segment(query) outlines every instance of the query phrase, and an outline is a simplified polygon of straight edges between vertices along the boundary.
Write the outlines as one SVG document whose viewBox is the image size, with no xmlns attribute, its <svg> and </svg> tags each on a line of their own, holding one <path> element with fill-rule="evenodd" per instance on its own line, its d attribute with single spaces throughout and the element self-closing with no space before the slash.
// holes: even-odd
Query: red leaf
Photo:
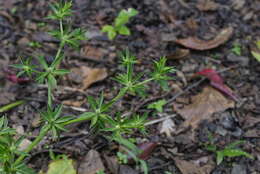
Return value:
<svg viewBox="0 0 260 174">
<path fill-rule="evenodd" d="M 147 143 L 143 143 L 138 146 L 139 148 L 142 152 L 138 157 L 143 160 L 147 160 L 151 154 L 152 152 L 158 144 L 155 142 L 145 142 Z"/>
<path fill-rule="evenodd" d="M 211 86 L 212 86 L 217 89 L 221 92 L 233 99 L 234 101 L 238 101 L 238 98 L 237 97 L 226 85 L 217 83 L 212 81 L 210 82 Z"/>
<path fill-rule="evenodd" d="M 28 78 L 17 77 L 17 75 L 13 74 L 7 74 L 6 76 L 6 80 L 7 79 L 12 82 L 15 83 L 22 84 L 26 83 L 30 81 L 30 79 Z"/>
<path fill-rule="evenodd" d="M 211 69 L 204 69 L 201 71 L 196 73 L 199 75 L 205 76 L 206 77 L 211 81 L 219 84 L 223 84 L 223 80 L 220 76 L 215 70 Z"/>
<path fill-rule="evenodd" d="M 224 83 L 222 78 L 215 70 L 211 69 L 205 69 L 196 73 L 199 75 L 201 75 L 207 77 L 210 81 L 211 86 L 212 86 L 224 94 L 228 96 L 233 99 L 233 100 L 238 101 L 238 99 L 235 95 Z"/>
</svg>

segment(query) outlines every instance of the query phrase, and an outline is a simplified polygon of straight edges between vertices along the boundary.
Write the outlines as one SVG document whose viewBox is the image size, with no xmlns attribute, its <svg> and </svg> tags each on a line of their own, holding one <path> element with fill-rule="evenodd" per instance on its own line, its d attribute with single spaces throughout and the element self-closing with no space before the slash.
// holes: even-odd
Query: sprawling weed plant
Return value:
<svg viewBox="0 0 260 174">
<path fill-rule="evenodd" d="M 51 134 L 54 139 L 58 140 L 59 136 L 62 131 L 66 131 L 66 126 L 70 124 L 87 121 L 90 121 L 90 128 L 96 130 L 100 133 L 105 132 L 108 139 L 116 142 L 125 147 L 125 151 L 129 155 L 133 157 L 135 161 L 141 165 L 145 173 L 147 173 L 147 168 L 144 161 L 137 158 L 138 154 L 141 153 L 136 146 L 125 137 L 134 131 L 138 130 L 145 133 L 146 114 L 142 115 L 134 114 L 127 117 L 118 112 L 114 115 L 110 115 L 112 106 L 127 94 L 132 95 L 140 95 L 144 93 L 148 83 L 153 81 L 164 86 L 170 78 L 168 75 L 174 68 L 166 66 L 166 58 L 161 58 L 154 62 L 154 68 L 148 79 L 144 79 L 143 74 L 135 74 L 133 65 L 137 62 L 136 58 L 127 51 L 121 56 L 122 60 L 121 64 L 125 67 L 126 71 L 117 75 L 114 80 L 121 84 L 121 88 L 116 96 L 109 101 L 105 101 L 103 92 L 98 99 L 88 96 L 87 99 L 90 105 L 90 110 L 77 116 L 65 116 L 62 112 L 62 105 L 57 106 L 53 104 L 53 91 L 58 87 L 56 79 L 70 72 L 68 70 L 60 68 L 64 55 L 64 47 L 69 46 L 77 49 L 80 45 L 80 41 L 85 39 L 85 32 L 80 29 L 72 29 L 66 21 L 72 14 L 72 2 L 54 3 L 51 7 L 53 13 L 47 18 L 58 21 L 59 25 L 59 29 L 51 31 L 50 34 L 59 40 L 59 46 L 52 62 L 48 63 L 43 55 L 38 56 L 39 66 L 33 65 L 31 59 L 22 60 L 20 64 L 13 65 L 13 67 L 20 69 L 19 76 L 26 75 L 32 78 L 38 83 L 45 83 L 48 87 L 48 98 L 45 109 L 40 112 L 41 118 L 41 126 L 39 134 L 25 150 L 20 150 L 19 146 L 25 137 L 23 136 L 18 137 L 15 130 L 10 128 L 6 117 L 0 117 L 0 174 L 31 174 L 35 173 L 32 169 L 28 168 L 26 164 L 25 159 L 30 153 L 45 137 Z"/>
</svg>

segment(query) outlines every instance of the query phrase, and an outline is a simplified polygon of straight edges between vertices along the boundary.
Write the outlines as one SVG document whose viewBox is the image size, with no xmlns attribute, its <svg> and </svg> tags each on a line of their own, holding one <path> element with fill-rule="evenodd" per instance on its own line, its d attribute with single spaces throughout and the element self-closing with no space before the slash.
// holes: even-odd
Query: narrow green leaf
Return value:
<svg viewBox="0 0 260 174">
<path fill-rule="evenodd" d="M 44 56 L 39 56 L 37 57 L 39 61 L 39 62 L 44 69 L 47 70 L 48 69 L 48 65 L 45 60 Z"/>
<path fill-rule="evenodd" d="M 48 77 L 48 85 L 51 89 L 55 89 L 57 86 L 57 82 L 55 78 L 52 74 L 49 74 Z"/>
<path fill-rule="evenodd" d="M 56 70 L 52 73 L 55 75 L 64 75 L 70 73 L 70 71 L 65 69 L 60 69 Z"/>
<path fill-rule="evenodd" d="M 251 54 L 255 57 L 258 62 L 260 62 L 260 53 L 252 51 L 251 50 Z"/>
<path fill-rule="evenodd" d="M 0 108 L 0 113 L 5 112 L 17 106 L 24 104 L 26 102 L 24 100 L 21 100 L 14 102 L 1 107 Z"/>
<path fill-rule="evenodd" d="M 218 165 L 223 161 L 224 157 L 223 152 L 221 151 L 217 151 L 217 165 Z"/>
</svg>

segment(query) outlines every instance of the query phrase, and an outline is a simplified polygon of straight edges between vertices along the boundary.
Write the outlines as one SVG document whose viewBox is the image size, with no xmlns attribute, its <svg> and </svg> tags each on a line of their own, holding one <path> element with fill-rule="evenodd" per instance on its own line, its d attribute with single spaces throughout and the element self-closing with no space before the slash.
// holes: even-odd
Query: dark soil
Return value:
<svg viewBox="0 0 260 174">
<path fill-rule="evenodd" d="M 195 138 L 190 140 L 189 131 L 176 134 L 173 132 L 170 137 L 160 133 L 160 123 L 148 126 L 148 136 L 137 133 L 133 135 L 139 143 L 156 140 L 159 144 L 147 160 L 149 168 L 151 174 L 162 174 L 166 171 L 178 174 L 184 173 L 176 159 L 209 164 L 212 168 L 204 173 L 221 174 L 260 174 L 260 63 L 255 60 L 249 50 L 260 37 L 260 0 L 208 0 L 214 2 L 218 5 L 207 11 L 199 9 L 197 0 L 186 1 L 182 0 L 131 0 L 92 0 L 88 1 L 76 0 L 72 2 L 75 15 L 71 21 L 73 27 L 82 27 L 88 31 L 89 40 L 82 43 L 80 52 L 73 51 L 66 47 L 66 57 L 63 66 L 69 69 L 82 66 L 107 68 L 109 75 L 104 81 L 93 84 L 83 93 L 78 91 L 58 89 L 55 93 L 55 103 L 59 104 L 66 100 L 77 101 L 84 100 L 87 95 L 97 96 L 103 90 L 107 99 L 113 98 L 120 86 L 110 78 L 122 70 L 117 53 L 127 48 L 138 57 L 139 62 L 136 68 L 137 72 L 149 72 L 152 68 L 152 62 L 162 56 L 167 56 L 169 65 L 173 66 L 180 72 L 173 75 L 175 80 L 169 81 L 171 89 L 168 93 L 160 90 L 157 84 L 151 84 L 146 99 L 138 97 L 127 96 L 118 103 L 117 110 L 127 113 L 129 109 L 138 107 L 136 112 L 141 113 L 148 112 L 150 115 L 149 120 L 159 119 L 158 115 L 147 109 L 147 104 L 162 98 L 170 102 L 164 109 L 164 115 L 169 116 L 177 113 L 173 108 L 173 103 L 185 105 L 190 103 L 191 97 L 201 92 L 204 87 L 209 85 L 209 81 L 204 81 L 190 90 L 185 92 L 175 100 L 171 100 L 178 92 L 176 85 L 181 89 L 185 89 L 198 81 L 198 78 L 192 78 L 193 74 L 205 68 L 212 68 L 220 71 L 227 68 L 221 75 L 226 85 L 230 87 L 239 98 L 241 102 L 236 102 L 236 106 L 221 113 L 214 113 L 211 120 L 202 120 L 199 127 L 195 131 Z M 22 133 L 33 132 L 27 138 L 32 141 L 39 131 L 39 127 L 35 123 L 39 117 L 39 111 L 46 106 L 47 96 L 46 88 L 33 82 L 22 84 L 12 83 L 6 79 L 6 72 L 11 64 L 18 63 L 20 57 L 24 58 L 44 54 L 51 61 L 58 44 L 56 40 L 47 35 L 47 31 L 56 27 L 57 24 L 44 18 L 50 13 L 49 3 L 54 0 L 43 1 L 22 0 L 0 0 L 0 106 L 22 99 L 27 100 L 26 104 L 17 107 L 5 113 L 9 120 L 12 127 L 22 129 Z M 46 138 L 28 159 L 29 164 L 37 170 L 46 169 L 50 160 L 48 151 L 50 147 L 54 152 L 66 154 L 78 162 L 92 149 L 98 151 L 106 168 L 106 173 L 110 172 L 104 156 L 115 156 L 115 144 L 108 142 L 103 136 L 98 136 L 90 130 L 88 122 L 69 126 L 69 132 L 63 133 L 60 140 L 55 142 Z M 191 50 L 189 55 L 178 60 L 172 56 L 176 50 L 183 47 L 175 43 L 176 39 L 194 36 L 204 40 L 211 40 L 225 27 L 232 27 L 234 31 L 232 37 L 225 43 L 216 48 L 204 51 Z M 132 33 L 131 36 L 118 36 L 114 41 L 110 41 L 100 30 L 105 24 L 111 24 L 121 9 L 125 9 L 130 7 L 136 8 L 140 12 L 128 25 Z M 209 131 L 213 135 L 215 144 L 220 148 L 238 140 L 247 141 L 239 147 L 254 156 L 254 160 L 245 157 L 227 158 L 220 165 L 216 165 L 216 160 L 214 154 L 206 150 L 204 146 L 209 140 L 208 135 Z M 64 78 L 58 83 L 63 87 L 77 88 L 74 83 L 69 77 Z M 120 173 L 138 173 L 134 165 L 128 165 Z M 80 112 L 67 105 L 63 114 L 79 114 Z M 179 127 L 184 120 L 179 114 L 171 120 Z M 234 44 L 239 44 L 241 48 L 241 55 L 237 55 L 231 51 Z M 27 46 L 32 41 L 41 43 L 40 48 Z M 79 107 L 87 110 L 89 106 L 86 101 Z M 87 46 L 89 53 L 83 52 Z"/>
</svg>

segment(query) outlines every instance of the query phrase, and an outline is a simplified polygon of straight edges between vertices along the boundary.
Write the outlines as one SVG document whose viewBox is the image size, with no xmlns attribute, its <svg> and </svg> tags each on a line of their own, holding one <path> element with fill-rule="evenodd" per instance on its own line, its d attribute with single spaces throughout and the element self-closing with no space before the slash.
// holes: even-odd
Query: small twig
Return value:
<svg viewBox="0 0 260 174">
<path fill-rule="evenodd" d="M 145 122 L 145 126 L 146 126 L 158 123 L 168 119 L 172 118 L 176 116 L 176 114 L 172 115 L 170 115 L 162 118 L 150 121 L 146 123 Z"/>
<path fill-rule="evenodd" d="M 205 80 L 207 79 L 204 77 L 203 78 L 189 86 L 184 90 L 179 92 L 175 95 L 169 100 L 167 101 L 166 105 L 170 104 L 172 102 L 180 96 L 183 95 L 183 94 L 197 86 Z"/>
<path fill-rule="evenodd" d="M 64 108 L 68 108 L 72 109 L 76 111 L 83 112 L 87 112 L 88 110 L 84 108 L 80 107 L 76 107 L 72 106 L 63 105 Z"/>
</svg>

